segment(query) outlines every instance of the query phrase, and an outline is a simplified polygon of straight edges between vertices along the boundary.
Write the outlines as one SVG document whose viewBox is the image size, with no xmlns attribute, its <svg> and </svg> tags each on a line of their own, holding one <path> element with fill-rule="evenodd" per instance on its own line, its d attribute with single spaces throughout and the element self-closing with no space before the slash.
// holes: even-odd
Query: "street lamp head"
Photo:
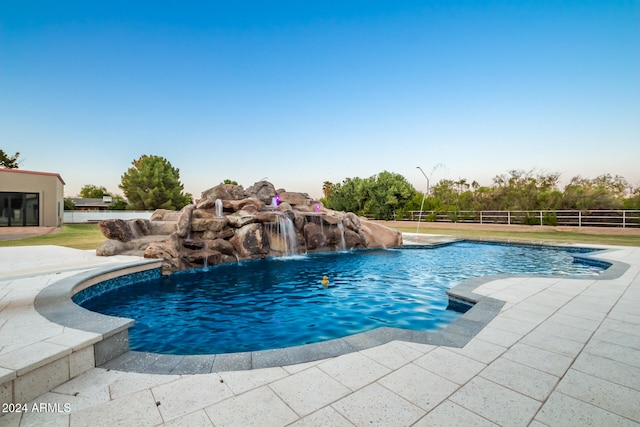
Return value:
<svg viewBox="0 0 640 427">
<path fill-rule="evenodd" d="M 420 170 L 420 171 L 427 180 L 428 183 L 429 179 L 425 173 L 420 166 L 415 167 Z"/>
</svg>

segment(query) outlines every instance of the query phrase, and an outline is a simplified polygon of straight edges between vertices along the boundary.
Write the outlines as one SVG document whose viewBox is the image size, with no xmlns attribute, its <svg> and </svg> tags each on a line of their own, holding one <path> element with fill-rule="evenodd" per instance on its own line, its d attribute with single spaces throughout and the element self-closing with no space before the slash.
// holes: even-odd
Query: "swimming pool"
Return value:
<svg viewBox="0 0 640 427">
<path fill-rule="evenodd" d="M 286 347 L 323 341 L 355 334 L 384 326 L 415 330 L 439 330 L 461 314 L 448 309 L 447 290 L 469 278 L 502 273 L 544 274 L 594 276 L 603 270 L 603 264 L 576 262 L 572 254 L 585 250 L 524 245 L 506 245 L 471 242 L 460 242 L 435 248 L 408 248 L 317 253 L 287 258 L 275 258 L 216 266 L 203 271 L 184 273 L 141 281 L 88 298 L 80 293 L 73 298 L 87 309 L 110 315 L 132 318 L 137 322 L 129 331 L 131 350 L 171 354 L 202 354 L 243 352 Z M 325 275 L 329 282 L 326 286 L 321 283 Z"/>
</svg>

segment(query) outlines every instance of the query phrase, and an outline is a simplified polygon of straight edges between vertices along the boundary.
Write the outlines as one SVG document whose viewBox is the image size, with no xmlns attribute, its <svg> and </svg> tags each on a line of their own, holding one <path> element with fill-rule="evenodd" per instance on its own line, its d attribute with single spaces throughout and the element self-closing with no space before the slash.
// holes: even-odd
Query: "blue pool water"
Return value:
<svg viewBox="0 0 640 427">
<path fill-rule="evenodd" d="M 461 242 L 435 248 L 409 248 L 317 253 L 289 258 L 275 258 L 215 266 L 204 271 L 190 272 L 133 283 L 90 298 L 77 297 L 83 307 L 100 313 L 136 319 L 136 324 L 129 330 L 131 350 L 173 354 L 203 354 L 251 351 L 300 345 L 342 337 L 384 326 L 417 330 L 438 330 L 461 314 L 447 309 L 448 301 L 446 290 L 469 278 L 501 273 L 533 273 L 567 275 L 596 275 L 604 268 L 596 263 L 574 262 L 572 251 L 540 246 L 508 245 Z M 321 283 L 325 274 L 329 280 L 328 288 Z"/>
</svg>

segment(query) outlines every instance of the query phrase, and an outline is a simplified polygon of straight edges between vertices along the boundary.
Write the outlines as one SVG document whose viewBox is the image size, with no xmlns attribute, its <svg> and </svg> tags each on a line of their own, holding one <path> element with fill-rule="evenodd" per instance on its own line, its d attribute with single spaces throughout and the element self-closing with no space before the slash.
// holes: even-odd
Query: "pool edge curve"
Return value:
<svg viewBox="0 0 640 427">
<path fill-rule="evenodd" d="M 424 344 L 462 348 L 500 312 L 506 302 L 491 297 L 474 294 L 474 290 L 485 283 L 504 278 L 517 277 L 563 277 L 554 275 L 502 274 L 478 277 L 466 280 L 447 291 L 448 297 L 472 306 L 465 313 L 438 331 L 416 331 L 386 327 L 327 341 L 291 347 L 247 352 L 198 355 L 175 355 L 141 352 L 129 350 L 128 339 L 128 328 L 133 325 L 134 320 L 105 315 L 87 310 L 74 303 L 71 298 L 77 291 L 116 277 L 160 267 L 160 260 L 142 260 L 129 265 L 85 271 L 60 280 L 42 290 L 35 298 L 34 305 L 37 312 L 49 320 L 63 326 L 99 334 L 103 338 L 94 345 L 96 367 L 140 373 L 181 375 L 246 370 L 292 365 L 334 357 L 371 348 L 396 340 Z M 582 254 L 574 256 L 606 263 L 611 265 L 598 276 L 598 280 L 611 280 L 619 277 L 629 268 L 628 264 L 618 261 L 600 259 L 596 256 Z M 588 280 L 594 277 L 572 276 L 577 279 Z M 600 254 L 616 249 L 606 249 L 596 252 Z"/>
</svg>

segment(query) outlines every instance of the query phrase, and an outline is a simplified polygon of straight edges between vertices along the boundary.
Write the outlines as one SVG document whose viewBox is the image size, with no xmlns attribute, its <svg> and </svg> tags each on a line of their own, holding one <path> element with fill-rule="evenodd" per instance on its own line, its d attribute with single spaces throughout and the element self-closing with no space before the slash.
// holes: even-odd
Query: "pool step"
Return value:
<svg viewBox="0 0 640 427">
<path fill-rule="evenodd" d="M 13 351 L 0 354 L 0 404 L 24 404 L 53 389 L 67 381 L 128 351 L 128 328 L 133 325 L 134 320 L 102 315 L 85 309 L 75 304 L 71 298 L 76 292 L 102 282 L 122 276 L 160 268 L 161 260 L 142 260 L 124 267 L 121 265 L 86 271 L 63 279 L 43 289 L 34 299 L 34 308 L 39 314 L 55 324 L 64 326 L 60 334 L 55 334 L 45 340 L 37 340 Z"/>
</svg>

